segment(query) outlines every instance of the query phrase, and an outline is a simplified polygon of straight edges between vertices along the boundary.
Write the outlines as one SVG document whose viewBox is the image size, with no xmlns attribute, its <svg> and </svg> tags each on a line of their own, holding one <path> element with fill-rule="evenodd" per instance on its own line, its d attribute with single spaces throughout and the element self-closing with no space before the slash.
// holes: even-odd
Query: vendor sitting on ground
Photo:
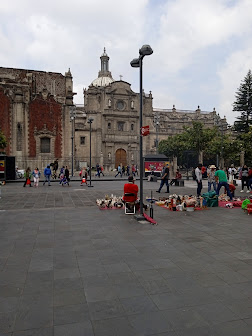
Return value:
<svg viewBox="0 0 252 336">
<path fill-rule="evenodd" d="M 170 183 L 171 186 L 174 182 L 176 185 L 176 182 L 182 178 L 182 176 L 180 172 L 179 173 L 179 169 L 177 169 L 176 173 L 175 178 L 172 179 Z"/>
<path fill-rule="evenodd" d="M 136 202 L 137 198 L 138 190 L 138 186 L 135 184 L 134 183 L 135 181 L 133 176 L 129 176 L 128 179 L 128 184 L 127 182 L 124 186 L 124 191 L 123 200 L 124 202 L 128 202 L 132 203 Z"/>
<path fill-rule="evenodd" d="M 130 203 L 133 205 L 135 205 L 136 210 L 139 210 L 140 206 L 140 202 L 137 196 L 138 192 L 138 186 L 134 184 L 135 180 L 133 176 L 129 176 L 128 179 L 128 184 L 127 182 L 124 186 L 124 194 L 122 199 L 124 203 Z M 143 207 L 146 211 L 148 207 L 148 206 L 144 204 L 143 203 Z"/>
<path fill-rule="evenodd" d="M 236 187 L 235 188 L 234 184 L 229 183 L 228 186 L 229 184 L 229 189 L 233 197 L 235 197 L 235 193 Z M 226 187 L 225 189 L 225 193 L 227 193 Z"/>
</svg>

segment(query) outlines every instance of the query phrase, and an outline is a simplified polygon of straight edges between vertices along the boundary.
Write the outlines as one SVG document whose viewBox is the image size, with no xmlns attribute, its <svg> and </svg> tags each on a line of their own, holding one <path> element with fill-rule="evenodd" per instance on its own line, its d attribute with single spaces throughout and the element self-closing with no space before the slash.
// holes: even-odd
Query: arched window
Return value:
<svg viewBox="0 0 252 336">
<path fill-rule="evenodd" d="M 50 153 L 50 138 L 46 137 L 43 137 L 42 139 L 41 137 L 40 148 L 41 153 Z"/>
<path fill-rule="evenodd" d="M 108 126 L 109 131 L 111 128 L 111 123 L 109 121 Z"/>
<path fill-rule="evenodd" d="M 131 131 L 134 131 L 134 124 L 132 122 L 131 127 Z"/>
</svg>

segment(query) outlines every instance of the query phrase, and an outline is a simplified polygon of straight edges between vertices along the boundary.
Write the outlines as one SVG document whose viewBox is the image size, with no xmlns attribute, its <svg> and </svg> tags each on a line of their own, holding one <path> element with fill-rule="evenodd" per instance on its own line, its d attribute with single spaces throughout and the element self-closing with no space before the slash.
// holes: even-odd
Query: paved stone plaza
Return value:
<svg viewBox="0 0 252 336">
<path fill-rule="evenodd" d="M 123 210 L 99 210 L 95 203 L 96 198 L 112 193 L 118 195 L 122 193 L 123 181 L 100 181 L 94 181 L 94 188 L 80 187 L 79 181 L 72 182 L 70 187 L 61 187 L 55 181 L 51 187 L 23 188 L 21 183 L 11 183 L 1 188 L 0 211 L 0 265 L 1 269 L 0 284 L 0 336 L 122 336 L 158 335 L 167 336 L 252 336 L 252 216 L 248 216 L 238 209 L 213 208 L 192 213 L 184 212 L 172 212 L 154 205 L 154 216 L 159 225 L 140 224 L 131 216 L 125 216 Z M 170 192 L 195 194 L 195 182 L 191 181 L 184 187 L 172 187 Z M 159 184 L 144 182 L 144 194 L 149 196 L 152 188 L 156 197 Z"/>
</svg>

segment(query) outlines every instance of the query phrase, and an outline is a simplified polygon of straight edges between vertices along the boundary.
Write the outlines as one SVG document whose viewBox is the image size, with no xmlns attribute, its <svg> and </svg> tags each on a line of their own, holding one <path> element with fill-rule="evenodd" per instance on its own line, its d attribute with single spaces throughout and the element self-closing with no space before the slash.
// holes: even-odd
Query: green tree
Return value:
<svg viewBox="0 0 252 336">
<path fill-rule="evenodd" d="M 249 126 L 252 125 L 252 75 L 251 70 L 249 70 L 243 81 L 241 83 L 235 96 L 236 100 L 233 104 L 233 111 L 237 111 L 241 112 L 241 116 L 237 118 L 239 120 L 235 122 L 235 129 L 240 132 L 248 132 L 249 130 Z"/>
<path fill-rule="evenodd" d="M 240 148 L 242 148 L 245 152 L 245 161 L 248 165 L 252 166 L 252 126 L 251 126 L 248 131 L 240 136 L 240 141 L 241 145 Z"/>
<path fill-rule="evenodd" d="M 1 130 L 0 131 L 0 151 L 3 151 L 7 146 L 7 142 L 6 138 Z"/>
</svg>

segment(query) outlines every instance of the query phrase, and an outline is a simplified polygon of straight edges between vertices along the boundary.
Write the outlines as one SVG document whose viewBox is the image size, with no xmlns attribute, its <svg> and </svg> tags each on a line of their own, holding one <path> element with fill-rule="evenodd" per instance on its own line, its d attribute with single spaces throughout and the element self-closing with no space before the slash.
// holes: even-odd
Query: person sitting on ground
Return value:
<svg viewBox="0 0 252 336">
<path fill-rule="evenodd" d="M 235 197 L 235 193 L 236 187 L 235 188 L 234 184 L 230 183 L 229 184 L 228 183 L 229 187 L 231 193 L 233 197 Z M 227 193 L 227 191 L 225 188 L 225 193 Z"/>
<path fill-rule="evenodd" d="M 170 185 L 175 184 L 173 183 L 177 184 L 175 183 L 182 178 L 182 176 L 180 172 L 179 173 L 179 169 L 177 169 L 176 173 L 175 178 L 172 179 L 170 183 Z"/>
</svg>

